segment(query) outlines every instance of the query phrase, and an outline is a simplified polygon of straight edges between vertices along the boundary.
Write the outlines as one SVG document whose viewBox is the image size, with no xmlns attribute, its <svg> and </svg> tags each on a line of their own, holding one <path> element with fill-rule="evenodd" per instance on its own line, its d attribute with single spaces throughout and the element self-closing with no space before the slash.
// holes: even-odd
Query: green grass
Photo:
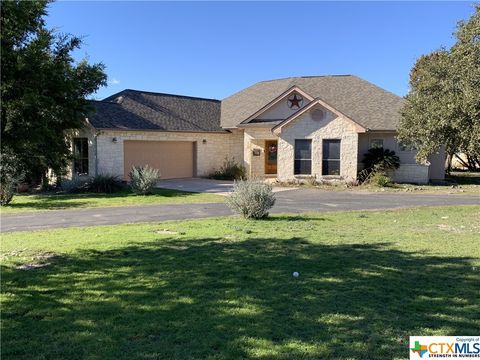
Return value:
<svg viewBox="0 0 480 360">
<path fill-rule="evenodd" d="M 304 215 L 277 215 L 265 221 L 247 221 L 234 217 L 192 221 L 66 229 L 2 234 L 2 359 L 381 359 L 408 359 L 408 336 L 413 335 L 477 335 L 480 327 L 480 207 L 465 206 L 373 212 L 319 213 Z M 51 264 L 35 270 L 17 270 L 19 264 L 45 262 Z M 300 278 L 292 278 L 292 271 L 300 271 Z"/>
<path fill-rule="evenodd" d="M 82 194 L 50 194 L 28 195 L 15 195 L 13 201 L 9 205 L 1 207 L 1 213 L 16 213 L 29 211 L 48 210 L 55 210 L 85 208 L 140 205 L 167 204 L 183 203 L 224 202 L 224 197 L 219 195 L 203 193 L 195 193 L 166 189 L 156 189 L 154 194 L 142 196 L 133 194 L 129 191 L 123 191 L 111 194 L 98 194 L 94 193 Z"/>
</svg>

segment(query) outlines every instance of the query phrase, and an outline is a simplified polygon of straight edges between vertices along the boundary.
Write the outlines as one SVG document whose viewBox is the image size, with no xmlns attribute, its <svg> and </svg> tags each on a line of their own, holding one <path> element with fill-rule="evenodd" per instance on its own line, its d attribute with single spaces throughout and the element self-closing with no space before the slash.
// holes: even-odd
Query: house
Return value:
<svg viewBox="0 0 480 360">
<path fill-rule="evenodd" d="M 398 143 L 395 137 L 403 99 L 353 75 L 327 76 L 296 77 L 259 82 L 220 101 L 209 99 L 133 90 L 124 90 L 101 101 L 93 101 L 95 109 L 87 118 L 88 127 L 73 139 L 75 159 L 72 169 L 75 175 L 116 174 L 127 180 L 132 166 L 148 164 L 159 169 L 163 179 L 205 176 L 221 165 L 226 157 L 233 158 L 244 164 L 249 176 L 261 178 L 270 177 L 285 181 L 308 177 L 341 179 L 347 181 L 354 180 L 361 169 L 363 156 L 371 147 L 381 147 L 396 151 L 402 165 L 393 173 L 394 181 L 420 183 L 444 179 L 444 152 L 435 154 L 422 164 L 415 162 L 415 151 Z"/>
</svg>

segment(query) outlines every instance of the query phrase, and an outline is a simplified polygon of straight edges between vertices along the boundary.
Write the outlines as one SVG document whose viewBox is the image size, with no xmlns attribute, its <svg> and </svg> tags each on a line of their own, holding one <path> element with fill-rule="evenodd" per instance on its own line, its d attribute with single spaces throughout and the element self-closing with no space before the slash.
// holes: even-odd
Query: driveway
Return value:
<svg viewBox="0 0 480 360">
<path fill-rule="evenodd" d="M 210 193 L 222 195 L 226 195 L 233 190 L 233 181 L 223 180 L 218 180 L 199 178 L 186 178 L 184 179 L 175 179 L 161 180 L 158 182 L 157 187 L 162 188 L 192 192 Z"/>
<path fill-rule="evenodd" d="M 210 203 L 206 204 L 186 204 L 133 206 L 68 210 L 43 211 L 20 214 L 1 215 L 1 232 L 36 230 L 41 229 L 81 226 L 107 225 L 142 222 L 151 222 L 200 218 L 231 215 L 232 213 L 224 203 Z M 276 193 L 277 201 L 271 213 L 294 213 L 359 210 L 388 209 L 425 206 L 465 205 L 480 205 L 480 196 L 452 195 L 434 195 L 353 192 L 331 192 L 312 189 L 299 189 Z"/>
<path fill-rule="evenodd" d="M 273 211 L 278 212 L 292 212 L 297 213 L 317 211 L 339 211 L 389 209 L 415 207 L 430 206 L 469 205 L 480 205 L 480 196 L 458 195 L 441 194 L 443 195 L 427 194 L 395 193 L 369 192 L 362 192 L 346 191 L 342 192 L 328 191 L 323 191 L 315 189 L 300 189 L 277 194 L 277 201 Z"/>
<path fill-rule="evenodd" d="M 184 179 L 176 179 L 160 180 L 157 185 L 157 187 L 162 188 L 192 192 L 210 193 L 227 196 L 233 189 L 233 181 L 223 180 L 217 180 L 201 178 L 186 178 Z M 278 192 L 290 190 L 295 188 L 281 187 L 274 187 L 273 191 Z"/>
</svg>

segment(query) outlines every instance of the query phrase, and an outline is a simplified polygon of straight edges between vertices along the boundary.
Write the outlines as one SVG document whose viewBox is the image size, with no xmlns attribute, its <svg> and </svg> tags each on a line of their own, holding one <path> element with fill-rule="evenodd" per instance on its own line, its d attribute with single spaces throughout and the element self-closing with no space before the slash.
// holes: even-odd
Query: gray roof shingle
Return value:
<svg viewBox="0 0 480 360">
<path fill-rule="evenodd" d="M 319 98 L 364 127 L 371 130 L 396 130 L 400 120 L 400 110 L 403 103 L 402 98 L 355 76 L 349 75 L 335 75 L 333 76 L 297 77 L 259 82 L 223 100 L 221 106 L 221 125 L 225 128 L 235 127 L 258 110 L 266 105 L 291 87 L 296 86 L 315 98 Z"/>
<path fill-rule="evenodd" d="M 349 75 L 333 75 L 331 76 L 295 77 L 259 82 L 220 101 L 216 100 L 126 89 L 101 101 L 93 102 L 96 111 L 89 114 L 89 121 L 93 127 L 100 129 L 147 130 L 168 131 L 207 132 L 225 132 L 225 129 L 237 127 L 240 123 L 292 87 L 296 86 L 313 97 L 322 100 L 364 127 L 371 130 L 395 130 L 400 122 L 400 110 L 403 104 L 402 98 L 355 76 Z"/>
<path fill-rule="evenodd" d="M 226 132 L 220 126 L 220 101 L 216 100 L 166 94 L 146 92 L 127 89 L 100 101 L 93 102 L 96 111 L 91 113 L 87 119 L 94 128 L 105 129 L 146 130 L 169 131 L 204 132 Z"/>
</svg>

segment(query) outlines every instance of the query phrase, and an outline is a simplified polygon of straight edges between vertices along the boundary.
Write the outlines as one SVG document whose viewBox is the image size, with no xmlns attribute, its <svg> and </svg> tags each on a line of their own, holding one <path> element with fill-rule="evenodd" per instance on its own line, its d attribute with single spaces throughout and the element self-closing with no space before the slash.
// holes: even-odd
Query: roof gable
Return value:
<svg viewBox="0 0 480 360">
<path fill-rule="evenodd" d="M 314 98 L 296 86 L 293 86 L 284 92 L 260 109 L 243 121 L 242 124 L 258 121 L 274 121 L 283 120 L 299 110 L 298 109 L 308 105 L 308 104 Z M 293 96 L 296 99 L 302 99 L 302 102 L 298 104 L 299 108 L 290 108 L 288 105 L 291 100 L 287 100 Z"/>
<path fill-rule="evenodd" d="M 290 117 L 286 119 L 272 128 L 272 132 L 278 135 L 281 133 L 283 127 L 287 126 L 291 123 L 297 119 L 302 115 L 320 106 L 325 109 L 326 109 L 332 113 L 349 121 L 353 124 L 357 132 L 365 132 L 366 130 L 365 128 L 347 116 L 331 106 L 320 99 L 315 99 L 306 106 L 290 116 Z"/>
<path fill-rule="evenodd" d="M 319 98 L 365 128 L 372 130 L 395 130 L 400 122 L 400 110 L 403 104 L 403 99 L 368 82 L 352 75 L 340 75 L 336 76 L 300 77 L 259 82 L 223 100 L 221 107 L 221 125 L 226 128 L 236 127 L 251 115 L 277 98 L 283 93 L 292 87 L 296 86 L 315 98 Z"/>
</svg>

